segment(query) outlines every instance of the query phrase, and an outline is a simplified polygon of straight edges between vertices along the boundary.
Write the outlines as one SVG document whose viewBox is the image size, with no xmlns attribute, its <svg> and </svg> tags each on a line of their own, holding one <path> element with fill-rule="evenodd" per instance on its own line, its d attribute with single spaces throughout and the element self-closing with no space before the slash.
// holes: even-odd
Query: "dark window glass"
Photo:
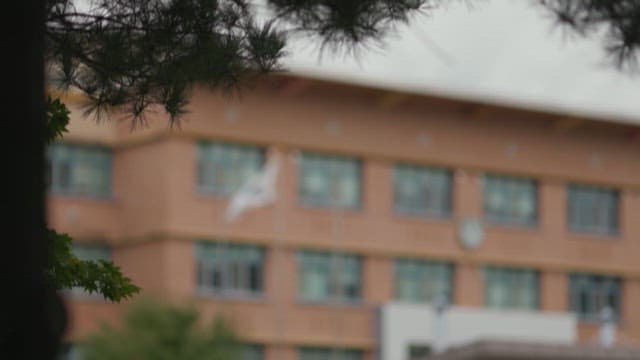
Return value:
<svg viewBox="0 0 640 360">
<path fill-rule="evenodd" d="M 255 146 L 213 142 L 201 142 L 198 147 L 198 188 L 200 193 L 222 196 L 228 196 L 236 191 L 250 178 L 259 172 L 264 163 L 264 150 Z"/>
<path fill-rule="evenodd" d="M 510 309 L 533 310 L 538 308 L 539 290 L 538 275 L 536 271 L 528 269 L 520 269 L 489 267 L 485 269 L 485 302 L 488 307 L 499 309 Z"/>
<path fill-rule="evenodd" d="M 50 190 L 53 194 L 104 198 L 111 196 L 111 187 L 112 155 L 110 150 L 96 146 L 91 146 L 64 144 L 54 144 L 49 146 L 47 153 L 47 158 Z"/>
<path fill-rule="evenodd" d="M 533 179 L 505 176 L 487 175 L 484 179 L 484 206 L 485 216 L 488 221 L 495 223 L 507 225 L 526 226 L 534 226 L 537 222 L 537 184 Z"/>
<path fill-rule="evenodd" d="M 264 359 L 264 347 L 260 345 L 252 344 L 245 344 L 242 349 L 241 360 L 260 360 Z"/>
<path fill-rule="evenodd" d="M 310 347 L 306 347 L 299 350 L 299 360 L 360 360 L 363 358 L 362 351 L 357 350 L 337 349 L 324 348 Z"/>
<path fill-rule="evenodd" d="M 432 302 L 439 296 L 444 296 L 446 300 L 450 302 L 452 293 L 452 279 L 453 267 L 449 263 L 420 260 L 406 259 L 400 259 L 395 262 L 395 276 L 396 297 L 398 300 L 410 302 L 424 302 L 428 303 Z"/>
<path fill-rule="evenodd" d="M 621 282 L 619 278 L 587 274 L 572 274 L 570 277 L 570 304 L 572 311 L 578 314 L 581 319 L 587 321 L 598 321 L 601 311 L 606 307 L 610 307 L 614 314 L 614 318 L 618 319 L 620 314 Z"/>
<path fill-rule="evenodd" d="M 589 186 L 577 185 L 568 185 L 568 221 L 569 229 L 574 232 L 610 235 L 614 235 L 618 233 L 618 211 L 619 193 L 615 190 Z"/>
<path fill-rule="evenodd" d="M 361 200 L 361 163 L 356 159 L 336 156 L 302 153 L 299 171 L 299 193 L 301 202 L 312 206 L 351 209 L 359 208 Z"/>
<path fill-rule="evenodd" d="M 358 256 L 342 254 L 306 251 L 301 251 L 298 256 L 299 262 L 299 292 L 300 296 L 303 300 L 324 302 L 325 301 L 352 301 L 359 300 L 361 296 L 361 261 Z"/>
<path fill-rule="evenodd" d="M 429 345 L 417 344 L 410 344 L 408 350 L 408 360 L 423 360 L 427 358 L 431 353 L 431 348 Z"/>
<path fill-rule="evenodd" d="M 394 199 L 395 211 L 400 214 L 421 215 L 439 217 L 446 217 L 450 216 L 452 207 L 451 185 L 452 181 L 452 176 L 449 170 L 434 168 L 406 165 L 396 165 L 394 173 Z"/>
<path fill-rule="evenodd" d="M 198 275 L 198 289 L 203 293 L 238 296 L 254 296 L 262 293 L 262 284 L 264 256 L 264 252 L 261 247 L 246 245 L 214 242 L 198 242 L 196 246 L 196 252 Z"/>
</svg>

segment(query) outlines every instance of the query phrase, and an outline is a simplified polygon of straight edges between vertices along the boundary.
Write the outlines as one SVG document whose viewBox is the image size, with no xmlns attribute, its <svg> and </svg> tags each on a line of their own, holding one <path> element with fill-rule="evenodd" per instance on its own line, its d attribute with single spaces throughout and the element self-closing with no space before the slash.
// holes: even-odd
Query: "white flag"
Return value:
<svg viewBox="0 0 640 360">
<path fill-rule="evenodd" d="M 225 220 L 230 222 L 236 219 L 245 211 L 254 208 L 264 206 L 274 201 L 276 197 L 276 184 L 280 163 L 279 155 L 271 154 L 267 162 L 261 171 L 248 179 L 232 197 L 226 210 L 225 215 Z"/>
</svg>

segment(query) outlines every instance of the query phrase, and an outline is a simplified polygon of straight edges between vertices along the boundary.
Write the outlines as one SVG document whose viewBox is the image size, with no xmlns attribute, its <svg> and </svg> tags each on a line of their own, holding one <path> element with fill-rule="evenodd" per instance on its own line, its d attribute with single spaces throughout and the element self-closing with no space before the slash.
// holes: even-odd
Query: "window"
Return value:
<svg viewBox="0 0 640 360">
<path fill-rule="evenodd" d="M 263 293 L 263 276 L 264 252 L 262 248 L 256 246 L 236 244 L 222 243 L 199 242 L 196 246 L 198 291 L 205 294 L 217 294 L 225 296 L 257 296 Z"/>
<path fill-rule="evenodd" d="M 299 183 L 300 201 L 311 206 L 353 209 L 360 207 L 361 197 L 361 165 L 359 160 L 342 157 L 303 153 L 301 157 Z"/>
<path fill-rule="evenodd" d="M 265 155 L 263 149 L 254 146 L 212 142 L 201 142 L 198 147 L 198 189 L 200 193 L 221 196 L 229 196 L 239 189 L 248 178 L 259 172 L 264 162 Z"/>
<path fill-rule="evenodd" d="M 613 311 L 615 319 L 619 318 L 621 303 L 621 283 L 620 279 L 613 277 L 584 274 L 572 274 L 570 277 L 570 307 L 582 320 L 595 321 L 599 319 L 600 311 L 606 307 L 610 307 Z"/>
<path fill-rule="evenodd" d="M 78 259 L 86 261 L 111 261 L 112 256 L 111 250 L 107 245 L 99 244 L 72 244 L 72 252 Z M 89 293 L 80 287 L 73 287 L 70 291 L 71 296 L 84 297 L 88 297 L 103 298 L 99 293 Z"/>
<path fill-rule="evenodd" d="M 408 347 L 408 357 L 407 355 L 408 360 L 422 360 L 427 358 L 431 353 L 431 346 L 424 344 L 410 344 Z"/>
<path fill-rule="evenodd" d="M 409 302 L 431 302 L 435 300 L 437 296 L 445 296 L 448 302 L 451 300 L 452 287 L 452 266 L 446 263 L 418 260 L 400 259 L 395 262 L 396 284 L 396 299 Z"/>
<path fill-rule="evenodd" d="M 619 195 L 617 190 L 579 185 L 568 185 L 568 215 L 569 229 L 574 232 L 610 235 L 618 233 L 618 201 Z"/>
<path fill-rule="evenodd" d="M 241 360 L 260 360 L 264 359 L 264 350 L 263 346 L 254 344 L 248 344 L 243 346 Z"/>
<path fill-rule="evenodd" d="M 362 351 L 356 350 L 335 349 L 325 348 L 308 347 L 306 348 L 301 348 L 299 351 L 299 360 L 360 360 L 363 358 Z"/>
<path fill-rule="evenodd" d="M 307 251 L 299 252 L 299 293 L 302 300 L 323 302 L 330 301 L 347 302 L 359 300 L 361 291 L 361 261 L 359 257 L 351 255 Z"/>
<path fill-rule="evenodd" d="M 47 174 L 50 190 L 53 194 L 105 198 L 111 196 L 111 178 L 112 156 L 110 151 L 102 147 L 64 144 L 54 144 L 49 146 L 47 157 L 48 167 Z"/>
<path fill-rule="evenodd" d="M 81 360 L 82 358 L 80 351 L 78 347 L 70 343 L 63 343 L 58 351 L 57 360 Z"/>
<path fill-rule="evenodd" d="M 538 308 L 538 294 L 539 288 L 537 272 L 533 270 L 490 267 L 486 269 L 486 305 L 491 308 L 504 309 L 534 310 Z"/>
<path fill-rule="evenodd" d="M 448 217 L 451 213 L 451 190 L 452 176 L 450 171 L 444 169 L 440 169 L 406 165 L 396 165 L 394 175 L 394 187 L 395 211 L 401 214 L 434 216 L 441 217 Z"/>
<path fill-rule="evenodd" d="M 526 226 L 534 226 L 537 222 L 537 183 L 533 180 L 524 178 L 505 176 L 487 175 L 484 179 L 484 206 L 485 216 L 487 220 L 493 223 L 505 225 Z"/>
</svg>

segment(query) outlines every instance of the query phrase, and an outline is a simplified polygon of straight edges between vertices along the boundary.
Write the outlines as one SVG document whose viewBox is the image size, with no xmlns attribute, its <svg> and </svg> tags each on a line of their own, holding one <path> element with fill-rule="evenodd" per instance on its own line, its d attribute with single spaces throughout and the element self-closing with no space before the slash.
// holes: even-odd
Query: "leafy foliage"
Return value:
<svg viewBox="0 0 640 360">
<path fill-rule="evenodd" d="M 64 103 L 63 103 L 58 99 L 53 99 L 48 96 L 45 102 L 46 110 L 45 119 L 46 123 L 45 130 L 45 143 L 50 144 L 57 138 L 61 138 L 66 131 L 67 133 L 67 127 L 69 120 L 69 116 L 70 112 Z"/>
<path fill-rule="evenodd" d="M 581 36 L 586 37 L 598 35 L 600 31 L 604 30 L 604 47 L 607 54 L 618 68 L 624 70 L 637 70 L 638 62 L 638 53 L 640 49 L 640 0 L 539 0 L 539 2 L 553 14 L 557 24 Z"/>
<path fill-rule="evenodd" d="M 79 287 L 88 292 L 101 294 L 106 299 L 117 302 L 132 296 L 140 290 L 137 286 L 133 285 L 129 278 L 123 276 L 119 268 L 109 261 L 101 260 L 95 261 L 81 260 L 74 256 L 71 250 L 72 239 L 66 234 L 61 234 L 49 229 L 48 234 L 50 242 L 50 265 L 47 271 L 48 277 L 58 290 L 67 289 L 74 287 Z"/>
<path fill-rule="evenodd" d="M 132 296 L 140 291 L 138 287 L 131 283 L 130 279 L 124 276 L 118 267 L 109 261 L 88 261 L 78 259 L 72 252 L 72 239 L 66 234 L 60 234 L 50 228 L 47 233 L 49 240 L 49 251 L 50 255 L 46 275 L 56 289 L 60 290 L 79 287 L 90 293 L 99 293 L 106 299 L 117 302 Z M 45 119 L 46 127 L 46 134 L 45 143 L 49 144 L 62 136 L 67 130 L 70 112 L 64 103 L 59 100 L 48 97 L 46 101 L 47 106 Z"/>
<path fill-rule="evenodd" d="M 258 75 L 281 70 L 280 62 L 288 39 L 296 34 L 319 37 L 322 49 L 338 50 L 355 50 L 372 43 L 379 43 L 400 24 L 407 23 L 413 14 L 429 12 L 452 1 L 436 0 L 107 0 L 46 0 L 46 61 L 57 74 L 55 82 L 64 88 L 74 87 L 84 92 L 92 100 L 86 110 L 100 119 L 111 110 L 121 110 L 143 123 L 147 109 L 161 107 L 174 123 L 185 112 L 190 91 L 197 84 L 204 84 L 214 89 L 232 92 Z M 640 0 L 536 0 L 552 13 L 557 23 L 582 36 L 597 35 L 599 29 L 606 28 L 605 49 L 619 68 L 631 68 L 637 66 L 637 55 L 640 44 Z"/>
<path fill-rule="evenodd" d="M 295 1 L 267 0 L 265 8 L 246 0 L 93 0 L 90 7 L 82 9 L 72 0 L 48 0 L 46 25 L 47 61 L 57 74 L 56 84 L 81 89 L 92 101 L 87 113 L 94 113 L 99 120 L 106 112 L 114 109 L 123 110 L 135 119 L 144 121 L 145 111 L 155 105 L 161 106 L 173 122 L 184 114 L 190 89 L 196 84 L 205 84 L 214 89 L 232 91 L 257 75 L 280 70 L 279 62 L 283 54 L 287 36 L 291 31 L 318 34 L 325 44 L 355 46 L 368 40 L 379 40 L 393 28 L 393 24 L 407 21 L 409 13 L 418 11 L 423 5 L 441 1 L 415 0 L 311 0 Z M 260 9 L 273 10 L 266 21 L 255 20 Z"/>
<path fill-rule="evenodd" d="M 83 358 L 89 360 L 126 359 L 149 360 L 233 360 L 240 359 L 241 345 L 229 324 L 221 317 L 217 317 L 211 326 L 203 329 L 198 322 L 198 313 L 194 309 L 177 307 L 147 300 L 133 305 L 125 316 L 123 328 L 116 328 L 104 326 L 99 333 L 89 338 L 81 347 Z"/>
<path fill-rule="evenodd" d="M 102 111 L 114 107 L 128 106 L 128 111 L 137 119 L 143 118 L 144 111 L 152 104 L 160 104 L 173 120 L 184 112 L 188 90 L 196 81 L 216 88 L 231 89 L 245 79 L 254 75 L 275 70 L 284 45 L 283 35 L 274 29 L 272 23 L 258 24 L 245 1 L 223 0 L 93 0 L 91 11 L 79 11 L 72 0 L 49 0 L 46 33 L 49 46 L 47 50 L 48 60 L 59 67 L 62 85 L 78 87 L 91 98 L 93 106 L 90 110 Z"/>
<path fill-rule="evenodd" d="M 371 41 L 379 41 L 399 24 L 408 23 L 409 15 L 421 9 L 433 8 L 442 1 L 426 0 L 367 0 L 355 1 L 333 0 L 270 0 L 269 5 L 276 13 L 276 18 L 285 20 L 294 26 L 294 30 L 303 32 L 309 35 L 316 35 L 320 37 L 323 47 L 328 46 L 334 51 L 361 45 Z"/>
</svg>

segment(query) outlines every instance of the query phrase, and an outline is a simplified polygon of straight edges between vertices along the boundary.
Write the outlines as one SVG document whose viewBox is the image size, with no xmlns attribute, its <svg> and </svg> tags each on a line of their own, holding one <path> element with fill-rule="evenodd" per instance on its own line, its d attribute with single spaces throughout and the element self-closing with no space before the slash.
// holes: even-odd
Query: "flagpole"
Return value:
<svg viewBox="0 0 640 360">
<path fill-rule="evenodd" d="M 262 207 L 266 205 L 273 204 L 272 218 L 274 235 L 271 242 L 271 247 L 266 255 L 272 260 L 269 264 L 263 263 L 263 279 L 269 279 L 269 274 L 271 274 L 273 293 L 271 297 L 265 297 L 265 302 L 274 304 L 274 318 L 276 325 L 274 342 L 279 345 L 283 342 L 282 329 L 283 318 L 282 311 L 284 300 L 279 302 L 280 288 L 277 273 L 277 267 L 279 259 L 284 257 L 281 250 L 280 239 L 283 235 L 284 229 L 283 201 L 278 196 L 279 179 L 280 168 L 281 164 L 280 160 L 282 149 L 272 147 L 267 154 L 267 158 L 260 172 L 248 178 L 237 192 L 232 197 L 223 216 L 227 223 L 234 221 L 245 212 L 255 208 Z M 265 270 L 267 264 L 272 270 L 268 274 Z M 262 290 L 264 295 L 265 288 L 263 280 Z"/>
<path fill-rule="evenodd" d="M 332 221 L 332 249 L 330 253 L 330 274 L 336 272 L 336 267 L 337 263 L 336 258 L 336 245 L 338 241 L 338 227 L 337 214 L 335 204 L 335 198 L 333 194 L 330 201 Z M 339 339 L 338 333 L 340 329 L 340 318 L 338 308 L 333 309 L 334 315 L 334 340 Z M 336 286 L 336 293 L 331 301 L 335 303 L 331 305 L 337 307 L 340 300 L 340 286 Z M 336 349 L 335 345 L 331 347 L 329 355 L 329 360 L 334 360 Z M 333 279 L 339 284 L 340 272 Z"/>
</svg>

